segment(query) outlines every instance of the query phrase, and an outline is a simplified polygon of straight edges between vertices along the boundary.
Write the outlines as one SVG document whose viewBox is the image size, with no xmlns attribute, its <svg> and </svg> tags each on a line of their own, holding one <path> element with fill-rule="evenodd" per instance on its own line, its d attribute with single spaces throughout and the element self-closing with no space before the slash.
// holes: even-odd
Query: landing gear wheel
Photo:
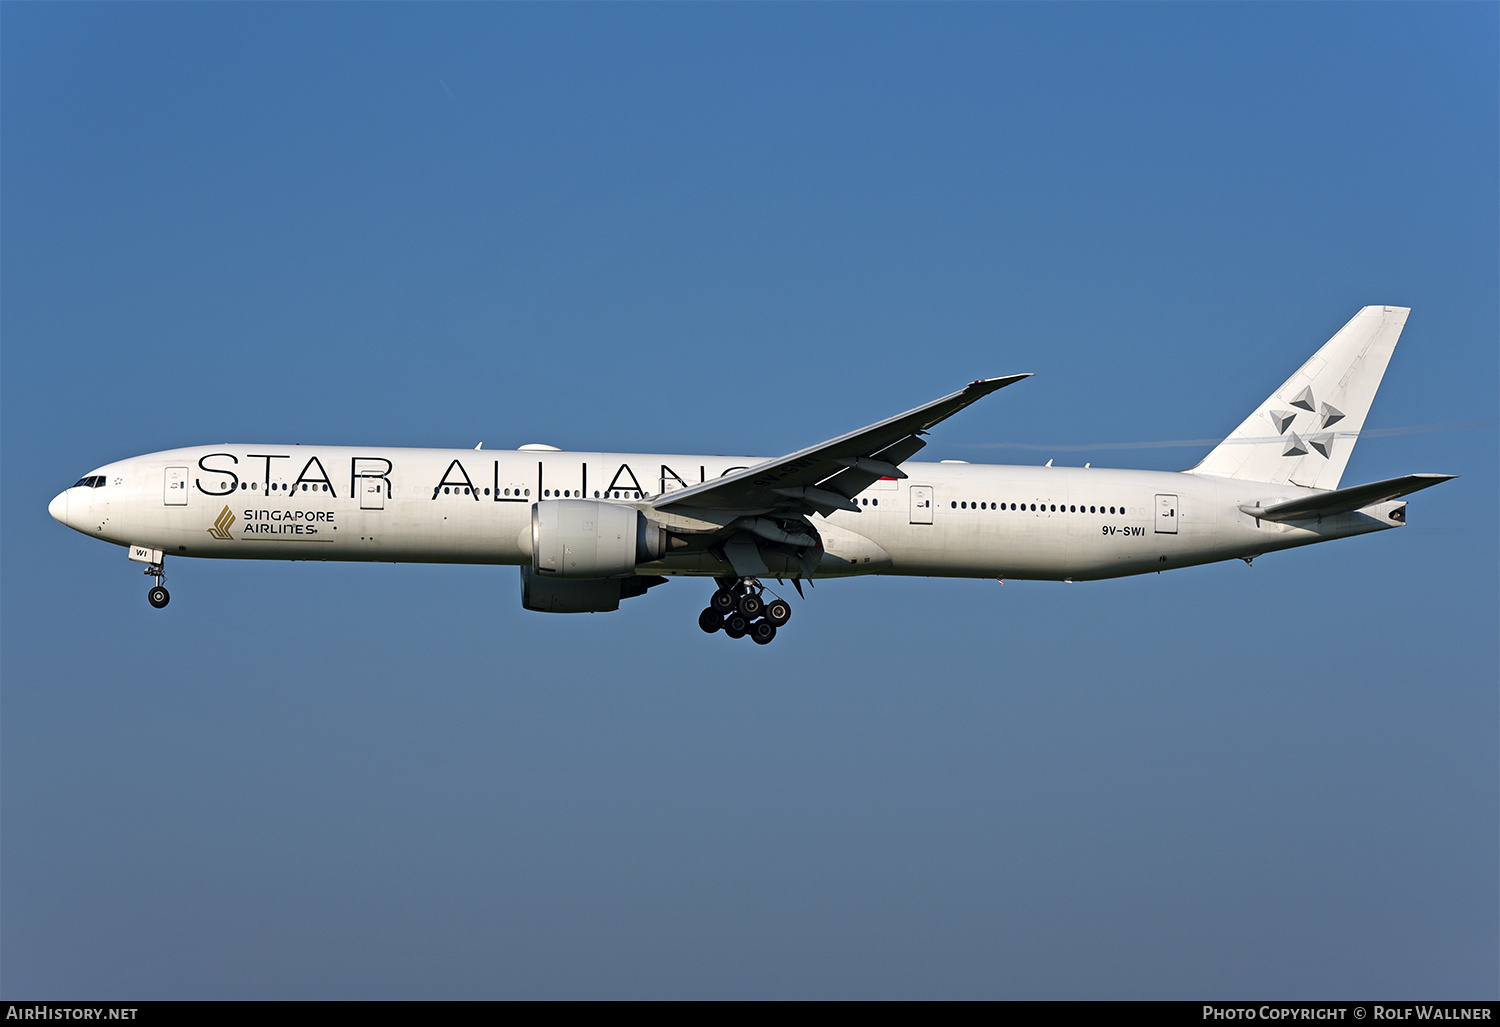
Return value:
<svg viewBox="0 0 1500 1027">
<path fill-rule="evenodd" d="M 775 638 L 777 631 L 775 626 L 766 620 L 760 620 L 751 625 L 750 634 L 756 644 L 764 645 L 769 643 Z"/>
<path fill-rule="evenodd" d="M 743 637 L 750 629 L 749 621 L 742 614 L 734 613 L 725 620 L 723 630 L 728 637 L 737 639 Z"/>
<path fill-rule="evenodd" d="M 148 593 L 148 601 L 153 607 L 158 609 L 166 607 L 168 605 L 170 597 L 167 589 L 159 585 L 150 589 Z"/>
<path fill-rule="evenodd" d="M 764 618 L 775 627 L 779 628 L 785 625 L 790 619 L 792 610 L 788 602 L 782 599 L 776 598 L 765 605 L 764 612 Z"/>
<path fill-rule="evenodd" d="M 720 630 L 724 625 L 724 618 L 715 608 L 709 607 L 702 611 L 698 619 L 698 626 L 706 633 L 714 633 Z"/>
<path fill-rule="evenodd" d="M 760 614 L 764 606 L 764 602 L 759 595 L 753 592 L 749 592 L 740 597 L 738 603 L 738 611 L 748 619 L 753 619 Z"/>
<path fill-rule="evenodd" d="M 718 612 L 721 617 L 734 610 L 739 599 L 738 594 L 729 589 L 720 588 L 713 595 L 710 602 L 710 608 Z"/>
</svg>

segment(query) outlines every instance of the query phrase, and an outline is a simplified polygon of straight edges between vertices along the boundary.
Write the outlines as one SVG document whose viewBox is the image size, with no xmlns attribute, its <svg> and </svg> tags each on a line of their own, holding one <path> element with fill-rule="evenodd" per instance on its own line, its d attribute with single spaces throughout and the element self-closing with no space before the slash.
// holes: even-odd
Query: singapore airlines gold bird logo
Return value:
<svg viewBox="0 0 1500 1027">
<path fill-rule="evenodd" d="M 231 540 L 232 536 L 229 530 L 236 518 L 226 505 L 208 532 L 212 537 L 218 540 Z"/>
</svg>

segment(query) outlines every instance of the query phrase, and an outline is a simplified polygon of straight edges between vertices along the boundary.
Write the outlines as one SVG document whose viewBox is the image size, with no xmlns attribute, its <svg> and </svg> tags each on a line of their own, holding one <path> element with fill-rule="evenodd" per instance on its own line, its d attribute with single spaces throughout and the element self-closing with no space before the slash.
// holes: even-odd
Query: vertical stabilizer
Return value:
<svg viewBox="0 0 1500 1027">
<path fill-rule="evenodd" d="M 1410 310 L 1403 307 L 1367 306 L 1358 313 L 1304 365 L 1198 464 L 1191 473 L 1336 490 Z"/>
</svg>

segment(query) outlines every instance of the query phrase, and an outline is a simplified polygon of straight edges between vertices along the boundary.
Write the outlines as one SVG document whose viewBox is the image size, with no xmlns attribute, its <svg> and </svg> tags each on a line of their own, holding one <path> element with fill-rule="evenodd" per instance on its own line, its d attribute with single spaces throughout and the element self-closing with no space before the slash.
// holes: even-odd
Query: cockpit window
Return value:
<svg viewBox="0 0 1500 1027">
<path fill-rule="evenodd" d="M 82 477 L 73 487 L 81 487 L 96 488 L 103 487 L 106 482 L 105 476 L 99 475 Z"/>
</svg>

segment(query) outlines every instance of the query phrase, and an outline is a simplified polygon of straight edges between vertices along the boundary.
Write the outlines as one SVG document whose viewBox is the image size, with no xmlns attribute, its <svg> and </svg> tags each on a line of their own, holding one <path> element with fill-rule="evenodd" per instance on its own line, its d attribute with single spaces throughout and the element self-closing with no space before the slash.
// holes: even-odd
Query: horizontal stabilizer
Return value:
<svg viewBox="0 0 1500 1027">
<path fill-rule="evenodd" d="M 1337 490 L 1281 503 L 1266 508 L 1242 506 L 1240 510 L 1261 519 L 1276 521 L 1307 519 L 1351 512 L 1373 504 L 1389 501 L 1452 479 L 1457 475 L 1419 473 Z"/>
</svg>

